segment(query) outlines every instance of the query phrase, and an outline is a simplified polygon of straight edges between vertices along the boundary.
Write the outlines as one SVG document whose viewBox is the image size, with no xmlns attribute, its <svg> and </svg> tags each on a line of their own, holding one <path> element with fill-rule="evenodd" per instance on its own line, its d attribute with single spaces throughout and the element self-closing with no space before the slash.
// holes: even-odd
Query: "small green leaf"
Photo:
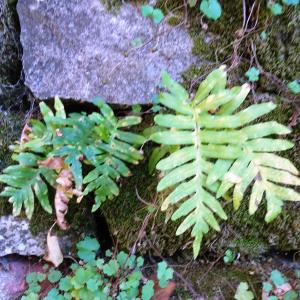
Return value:
<svg viewBox="0 0 300 300">
<path fill-rule="evenodd" d="M 26 296 L 22 296 L 21 300 L 39 300 L 39 297 L 37 293 L 31 292 L 27 295 Z"/>
<path fill-rule="evenodd" d="M 158 264 L 157 275 L 157 277 L 159 281 L 159 286 L 162 288 L 166 288 L 168 284 L 168 281 L 173 278 L 173 269 L 169 268 L 168 267 L 167 263 L 164 261 L 163 261 Z"/>
<path fill-rule="evenodd" d="M 227 250 L 226 251 L 223 259 L 226 264 L 232 263 L 234 260 L 234 254 L 232 250 L 229 249 Z"/>
<path fill-rule="evenodd" d="M 26 279 L 26 283 L 31 284 L 29 283 L 37 282 L 38 280 L 38 273 L 34 272 L 30 272 L 32 273 L 27 274 Z"/>
<path fill-rule="evenodd" d="M 137 265 L 140 269 L 142 267 L 144 263 L 144 259 L 142 257 L 138 257 L 137 260 Z"/>
<path fill-rule="evenodd" d="M 140 113 L 142 109 L 141 105 L 137 104 L 136 104 L 132 106 L 132 112 L 135 114 L 139 114 Z"/>
<path fill-rule="evenodd" d="M 112 276 L 116 275 L 119 269 L 119 265 L 117 261 L 118 260 L 113 259 L 111 260 L 103 266 L 103 271 L 106 275 L 111 276 Z"/>
<path fill-rule="evenodd" d="M 265 41 L 267 39 L 268 35 L 266 31 L 262 31 L 260 35 L 261 40 Z"/>
<path fill-rule="evenodd" d="M 300 93 L 300 85 L 297 80 L 295 80 L 293 81 L 288 83 L 288 85 L 289 89 L 293 92 L 291 93 L 298 94 Z"/>
<path fill-rule="evenodd" d="M 142 291 L 142 300 L 150 300 L 154 294 L 154 282 L 151 280 L 150 280 L 143 286 Z"/>
<path fill-rule="evenodd" d="M 61 278 L 62 277 L 62 273 L 60 271 L 53 269 L 51 269 L 48 275 L 48 279 L 50 283 L 54 283 L 58 282 Z"/>
<path fill-rule="evenodd" d="M 143 42 L 141 38 L 135 38 L 135 39 L 131 41 L 132 48 L 133 47 L 140 47 L 138 46 L 142 45 Z"/>
<path fill-rule="evenodd" d="M 105 263 L 104 259 L 97 259 L 96 261 L 96 265 L 98 269 L 102 270 L 103 269 L 104 261 Z"/>
<path fill-rule="evenodd" d="M 272 14 L 276 16 L 279 15 L 281 15 L 283 11 L 283 9 L 282 5 L 281 5 L 278 3 L 271 3 L 269 6 L 270 9 Z"/>
<path fill-rule="evenodd" d="M 277 270 L 273 270 L 271 273 L 270 277 L 273 282 L 277 287 L 282 285 L 287 282 L 285 278 L 281 272 Z"/>
<path fill-rule="evenodd" d="M 116 258 L 118 263 L 119 263 L 120 267 L 124 267 L 125 263 L 128 258 L 128 254 L 123 251 L 122 251 L 120 252 L 119 252 Z"/>
<path fill-rule="evenodd" d="M 238 287 L 234 297 L 234 299 L 239 300 L 250 300 L 254 299 L 254 296 L 252 292 L 248 290 L 249 288 L 248 284 L 245 282 L 241 282 Z"/>
<path fill-rule="evenodd" d="M 197 0 L 188 0 L 188 3 L 191 8 L 196 6 L 197 2 Z"/>
<path fill-rule="evenodd" d="M 295 300 L 299 299 L 298 297 L 298 293 L 296 291 L 292 290 L 291 290 L 289 291 L 288 291 L 284 294 L 283 299 L 284 300 Z"/>
<path fill-rule="evenodd" d="M 142 5 L 141 8 L 141 12 L 144 17 L 148 17 L 152 15 L 153 11 L 154 10 L 152 6 L 148 5 Z"/>
<path fill-rule="evenodd" d="M 152 16 L 152 19 L 155 24 L 159 24 L 164 18 L 164 16 L 163 12 L 159 9 L 154 9 Z"/>
<path fill-rule="evenodd" d="M 245 74 L 247 78 L 251 81 L 258 81 L 259 79 L 260 71 L 255 67 L 251 67 Z"/>
<path fill-rule="evenodd" d="M 93 251 L 98 251 L 100 247 L 100 245 L 96 238 L 86 237 L 85 238 L 84 240 L 77 243 L 76 247 L 81 250 L 81 249 Z"/>
<path fill-rule="evenodd" d="M 265 293 L 270 293 L 271 292 L 273 287 L 272 286 L 269 282 L 264 282 L 263 285 L 263 291 L 267 292 Z"/>
<path fill-rule="evenodd" d="M 61 279 L 59 284 L 59 288 L 61 291 L 65 291 L 66 292 L 71 290 L 72 288 L 71 280 L 71 276 L 67 276 Z"/>
<path fill-rule="evenodd" d="M 294 6 L 299 4 L 299 0 L 282 0 L 283 3 L 287 5 L 294 5 Z"/>
<path fill-rule="evenodd" d="M 216 20 L 220 17 L 222 13 L 222 9 L 220 3 L 217 1 L 219 0 L 202 0 L 201 4 L 200 5 L 200 10 L 207 18 L 211 19 Z"/>
<path fill-rule="evenodd" d="M 87 286 L 88 290 L 92 291 L 93 292 L 97 291 L 98 287 L 99 287 L 100 283 L 99 279 L 96 277 L 97 278 L 92 278 L 87 281 Z"/>
</svg>

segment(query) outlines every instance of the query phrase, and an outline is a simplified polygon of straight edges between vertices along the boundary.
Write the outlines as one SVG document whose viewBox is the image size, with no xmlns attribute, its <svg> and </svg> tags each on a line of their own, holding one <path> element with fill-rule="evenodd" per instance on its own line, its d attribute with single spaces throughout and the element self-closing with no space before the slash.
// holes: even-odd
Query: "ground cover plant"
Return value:
<svg viewBox="0 0 300 300">
<path fill-rule="evenodd" d="M 166 288 L 173 277 L 173 270 L 169 267 L 165 261 L 158 263 L 155 275 L 151 279 L 145 275 L 144 267 L 144 260 L 142 257 L 128 254 L 122 251 L 117 253 L 107 250 L 103 256 L 99 257 L 100 246 L 97 240 L 86 236 L 85 239 L 77 243 L 77 255 L 80 260 L 78 263 L 74 263 L 70 266 L 70 270 L 65 276 L 58 270 L 45 268 L 47 272 L 32 272 L 27 275 L 26 280 L 28 287 L 22 300 L 30 300 L 39 299 L 43 284 L 47 280 L 51 284 L 55 286 L 49 290 L 43 298 L 44 300 L 85 299 L 91 299 L 108 300 L 112 299 L 125 300 L 141 299 L 142 300 L 150 300 L 155 293 L 155 290 Z"/>
</svg>

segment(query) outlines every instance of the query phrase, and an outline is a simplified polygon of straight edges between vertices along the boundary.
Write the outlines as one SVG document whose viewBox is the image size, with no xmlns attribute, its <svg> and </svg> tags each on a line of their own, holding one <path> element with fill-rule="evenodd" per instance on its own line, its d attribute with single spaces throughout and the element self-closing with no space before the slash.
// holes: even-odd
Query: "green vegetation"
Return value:
<svg viewBox="0 0 300 300">
<path fill-rule="evenodd" d="M 148 17 L 151 18 L 154 23 L 157 24 L 161 23 L 164 18 L 164 14 L 163 13 L 160 9 L 154 8 L 152 6 L 148 5 L 143 5 L 141 8 L 141 12 L 144 17 Z"/>
<path fill-rule="evenodd" d="M 300 293 L 299 286 L 300 285 L 296 286 L 288 282 L 287 278 L 278 270 L 276 269 L 271 272 L 269 279 L 265 282 L 263 284 L 263 292 L 262 290 L 263 299 L 270 299 L 275 300 L 279 299 L 288 300 L 294 300 L 299 299 Z M 299 270 L 295 270 L 295 276 L 298 280 L 299 278 L 298 276 Z M 297 290 L 298 287 L 298 292 Z"/>
<path fill-rule="evenodd" d="M 22 300 L 30 300 L 39 299 L 39 295 L 41 291 L 41 284 L 47 280 L 54 286 L 43 299 L 47 300 L 84 299 L 99 299 L 108 300 L 112 299 L 123 300 L 131 300 L 135 299 L 150 300 L 155 292 L 154 288 L 155 284 L 154 280 L 150 279 L 143 273 L 144 261 L 142 257 L 128 254 L 122 251 L 118 253 L 107 250 L 102 258 L 97 255 L 100 248 L 98 241 L 93 238 L 87 237 L 77 244 L 77 254 L 81 261 L 70 266 L 70 270 L 67 275 L 63 275 L 59 270 L 45 268 L 48 273 L 42 273 L 34 272 L 27 275 L 26 280 L 28 287 Z M 156 277 L 159 288 L 166 288 L 169 282 L 173 277 L 173 270 L 169 268 L 164 260 L 157 265 Z"/>
<path fill-rule="evenodd" d="M 61 101 L 57 98 L 55 102 L 55 115 L 45 103 L 40 103 L 40 108 L 44 122 L 33 119 L 29 122 L 31 126 L 26 125 L 23 130 L 21 141 L 13 146 L 14 153 L 12 158 L 19 163 L 6 168 L 0 176 L 0 181 L 8 185 L 0 195 L 8 198 L 13 205 L 13 215 L 19 215 L 24 205 L 27 217 L 31 219 L 34 209 L 34 201 L 35 195 L 46 212 L 52 213 L 52 208 L 48 196 L 48 184 L 56 189 L 55 204 L 57 214 L 58 224 L 63 226 L 68 200 L 73 196 L 77 196 L 79 202 L 83 196 L 93 191 L 95 195 L 94 212 L 107 198 L 111 199 L 120 192 L 115 182 L 122 176 L 127 177 L 131 174 L 125 163 L 137 164 L 143 157 L 142 153 L 134 147 L 144 143 L 144 137 L 122 130 L 127 127 L 140 123 L 141 119 L 134 116 L 130 116 L 120 119 L 116 118 L 112 110 L 100 99 L 94 99 L 94 104 L 100 108 L 100 113 L 94 112 L 88 115 L 84 113 L 72 113 L 67 117 Z M 83 164 L 88 168 L 89 172 L 83 177 Z"/>
<path fill-rule="evenodd" d="M 227 216 L 217 198 L 232 198 L 234 210 L 239 208 L 248 187 L 254 180 L 249 203 L 249 214 L 256 212 L 265 195 L 267 202 L 266 222 L 272 222 L 281 212 L 284 201 L 300 201 L 300 195 L 294 190 L 282 185 L 300 185 L 297 169 L 290 161 L 272 153 L 279 151 L 283 151 L 293 147 L 293 143 L 283 139 L 273 139 L 267 137 L 274 134 L 283 135 L 290 133 L 290 129 L 276 122 L 266 122 L 243 127 L 247 124 L 275 109 L 276 105 L 271 102 L 253 105 L 234 114 L 244 101 L 249 93 L 250 88 L 246 85 L 226 89 L 227 75 L 223 66 L 208 75 L 206 79 L 201 83 L 193 99 L 189 102 L 189 95 L 183 87 L 171 79 L 167 73 L 162 74 L 163 84 L 170 93 L 162 92 L 157 99 L 162 105 L 176 112 L 176 114 L 158 114 L 154 119 L 156 124 L 164 129 L 151 135 L 150 139 L 158 144 L 167 145 L 179 145 L 179 149 L 157 163 L 157 169 L 163 172 L 163 177 L 157 187 L 157 191 L 162 191 L 173 186 L 173 190 L 164 201 L 161 210 L 165 210 L 174 204 L 177 209 L 172 215 L 172 220 L 186 217 L 177 230 L 176 234 L 180 235 L 192 228 L 191 235 L 194 239 L 193 245 L 194 257 L 197 257 L 204 234 L 208 233 L 210 227 L 218 231 L 221 230 L 214 214 L 218 215 L 221 219 L 226 220 Z M 233 193 L 227 193 L 233 187 Z"/>
<path fill-rule="evenodd" d="M 214 20 L 216 20 L 220 18 L 222 11 L 220 3 L 219 4 L 218 0 L 202 0 L 200 6 L 200 11 L 208 18 Z"/>
<path fill-rule="evenodd" d="M 234 299 L 239 300 L 250 300 L 254 299 L 254 296 L 252 292 L 248 290 L 249 288 L 248 284 L 245 282 L 241 282 L 238 287 L 236 293 L 234 297 Z"/>
</svg>

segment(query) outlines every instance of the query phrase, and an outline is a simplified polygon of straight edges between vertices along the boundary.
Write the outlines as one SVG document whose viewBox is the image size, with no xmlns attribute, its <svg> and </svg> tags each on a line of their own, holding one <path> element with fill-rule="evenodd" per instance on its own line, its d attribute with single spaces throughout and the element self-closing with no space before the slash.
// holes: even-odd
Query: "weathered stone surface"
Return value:
<svg viewBox="0 0 300 300">
<path fill-rule="evenodd" d="M 15 8 L 12 4 L 8 4 L 8 0 L 0 0 L 0 106 L 8 102 L 9 98 L 15 98 L 16 94 L 21 88 L 20 84 L 18 83 L 20 75 L 21 67 L 20 60 L 21 56 L 20 51 L 20 44 L 19 40 L 18 27 Z"/>
<path fill-rule="evenodd" d="M 43 256 L 46 251 L 46 232 L 42 232 L 35 236 L 31 234 L 29 227 L 29 223 L 27 219 L 16 218 L 10 215 L 8 216 L 0 216 L 0 257 L 12 254 L 16 254 L 29 256 L 33 255 L 38 256 Z M 72 244 L 69 237 L 60 238 L 62 248 L 66 250 L 66 249 L 71 248 Z"/>
<path fill-rule="evenodd" d="M 88 100 L 96 96 L 102 96 L 110 103 L 130 104 L 135 103 L 149 103 L 160 81 L 160 72 L 164 69 L 177 79 L 184 70 L 196 59 L 191 55 L 192 41 L 183 27 L 171 27 L 166 24 L 156 25 L 148 18 L 144 18 L 140 12 L 140 8 L 132 4 L 124 4 L 116 15 L 108 12 L 99 0 L 76 0 L 62 1 L 18 0 L 17 10 L 19 14 L 21 29 L 21 40 L 23 47 L 23 64 L 25 75 L 25 82 L 37 98 L 44 99 L 57 95 L 64 98 Z M 142 45 L 134 47 L 133 43 L 142 40 Z"/>
</svg>

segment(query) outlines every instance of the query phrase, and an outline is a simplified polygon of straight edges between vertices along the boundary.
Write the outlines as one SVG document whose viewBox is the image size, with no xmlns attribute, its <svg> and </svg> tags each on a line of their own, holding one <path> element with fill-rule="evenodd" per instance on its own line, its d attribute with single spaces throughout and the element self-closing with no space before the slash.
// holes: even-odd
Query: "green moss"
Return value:
<svg viewBox="0 0 300 300">
<path fill-rule="evenodd" d="M 300 12 L 298 8 L 292 7 L 286 9 L 282 15 L 270 18 L 268 22 L 264 26 L 263 30 L 267 32 L 267 39 L 263 41 L 257 33 L 255 42 L 257 46 L 257 55 L 260 62 L 266 71 L 270 72 L 287 82 L 299 78 L 299 67 L 300 61 L 299 57 L 300 47 L 300 31 L 299 27 L 300 17 Z M 260 14 L 260 18 L 263 19 L 267 17 L 266 13 L 262 10 Z"/>
<path fill-rule="evenodd" d="M 91 211 L 92 202 L 87 199 L 83 200 L 80 204 L 76 203 L 75 199 L 72 199 L 69 203 L 68 214 L 67 212 L 66 218 L 71 228 L 67 231 L 61 231 L 63 230 L 58 231 L 59 236 L 68 233 L 68 234 L 79 235 L 80 233 L 93 232 L 93 219 Z M 35 206 L 34 213 L 30 222 L 30 228 L 31 232 L 35 235 L 40 232 L 47 231 L 56 220 L 54 208 L 52 214 L 47 213 L 41 206 L 37 200 Z M 50 198 L 54 199 L 54 191 L 51 191 Z"/>
<path fill-rule="evenodd" d="M 121 185 L 120 195 L 116 198 L 110 201 L 106 201 L 101 208 L 101 210 L 108 224 L 110 230 L 119 248 L 129 250 L 135 242 L 138 236 L 147 213 L 152 213 L 145 232 L 149 240 L 163 253 L 167 255 L 173 255 L 180 247 L 184 245 L 183 239 L 187 237 L 176 237 L 175 232 L 178 224 L 170 221 L 166 224 L 165 222 L 166 218 L 165 213 L 160 211 L 160 207 L 164 194 L 156 195 L 156 188 L 158 180 L 157 176 L 150 176 L 147 171 L 148 166 L 146 161 L 141 165 L 131 168 L 133 175 L 129 178 L 124 179 Z M 145 242 L 139 249 L 142 253 L 146 253 L 149 249 Z M 153 205 L 147 205 L 138 199 L 137 192 L 142 199 Z"/>
<path fill-rule="evenodd" d="M 0 129 L 1 127 L 0 136 L 0 172 L 12 162 L 11 157 L 11 153 L 9 149 L 9 145 L 11 145 L 14 141 L 19 139 L 24 123 L 24 115 L 20 112 L 17 113 L 8 111 L 3 111 L 2 112 L 0 108 L 0 116 L 1 114 L 0 123 Z M 11 212 L 11 205 L 8 203 L 7 198 L 0 198 L 0 215 L 7 214 Z M 3 187 L 0 183 L 0 191 Z"/>
<path fill-rule="evenodd" d="M 240 267 L 235 265 L 225 266 L 221 263 L 195 262 L 192 264 L 185 265 L 185 268 L 180 272 L 184 272 L 184 278 L 191 283 L 195 291 L 199 292 L 206 299 L 234 299 L 236 289 L 240 282 L 247 282 L 255 296 L 255 299 L 259 299 L 259 295 L 261 295 L 261 274 L 255 275 L 253 276 L 249 275 L 249 271 L 254 271 L 246 266 Z M 192 297 L 183 289 L 176 289 L 175 293 L 183 299 L 188 299 Z"/>
</svg>

